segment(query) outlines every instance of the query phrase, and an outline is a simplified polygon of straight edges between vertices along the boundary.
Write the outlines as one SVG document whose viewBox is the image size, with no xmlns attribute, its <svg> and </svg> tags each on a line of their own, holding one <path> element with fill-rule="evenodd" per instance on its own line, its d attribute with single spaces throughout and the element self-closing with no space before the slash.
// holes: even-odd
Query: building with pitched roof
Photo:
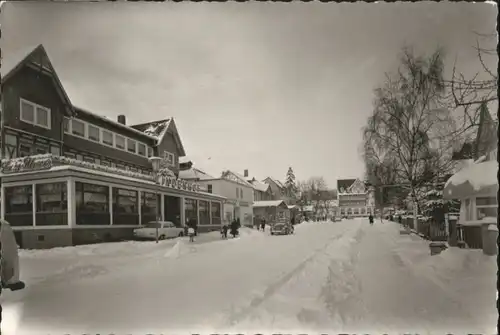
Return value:
<svg viewBox="0 0 500 335">
<path fill-rule="evenodd" d="M 1 217 L 11 223 L 21 247 L 42 248 L 89 243 L 102 240 L 127 239 L 133 237 L 133 229 L 144 223 L 158 219 L 171 221 L 180 226 L 184 225 L 187 219 L 197 219 L 200 223 L 200 232 L 204 228 L 219 227 L 224 198 L 201 190 L 197 184 L 188 183 L 177 178 L 179 171 L 179 158 L 186 155 L 173 118 L 132 126 L 127 124 L 125 115 L 121 115 L 115 120 L 73 105 L 60 80 L 43 46 L 39 45 L 2 77 L 2 87 L 1 152 L 2 156 Z"/>
<path fill-rule="evenodd" d="M 242 225 L 253 226 L 253 213 L 254 191 L 253 185 L 246 180 L 244 176 L 236 172 L 228 170 L 222 172 L 220 177 L 215 177 L 211 176 L 199 169 L 192 167 L 188 170 L 180 171 L 180 178 L 190 181 L 195 181 L 200 184 L 203 189 L 212 194 L 216 194 L 225 197 L 223 218 L 224 223 L 229 223 L 234 219 L 239 218 Z"/>
<path fill-rule="evenodd" d="M 374 190 L 359 179 L 339 179 L 337 182 L 338 209 L 341 217 L 361 217 L 368 216 L 375 213 Z"/>
</svg>

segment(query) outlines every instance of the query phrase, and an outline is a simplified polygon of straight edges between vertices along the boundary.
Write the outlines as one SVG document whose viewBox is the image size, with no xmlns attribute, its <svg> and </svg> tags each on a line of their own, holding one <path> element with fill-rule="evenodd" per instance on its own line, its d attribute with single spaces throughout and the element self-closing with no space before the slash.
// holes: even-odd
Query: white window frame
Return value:
<svg viewBox="0 0 500 335">
<path fill-rule="evenodd" d="M 124 136 L 118 134 L 114 134 L 114 147 L 119 150 L 126 151 L 127 151 L 127 138 Z M 120 137 L 124 139 L 123 148 L 121 148 L 117 147 L 117 139 Z"/>
<path fill-rule="evenodd" d="M 478 217 L 478 209 L 485 208 L 496 208 L 498 212 L 498 203 L 494 204 L 486 205 L 478 205 L 477 202 L 477 198 L 491 198 L 495 199 L 497 197 L 493 196 L 479 196 L 474 198 L 474 203 L 475 205 L 473 211 L 473 217 L 475 217 L 475 220 L 479 220 L 482 219 Z"/>
<path fill-rule="evenodd" d="M 101 143 L 101 130 L 99 127 L 89 123 L 87 123 L 86 126 L 87 129 L 86 130 L 87 139 L 94 142 Z M 97 130 L 98 138 L 97 140 L 93 139 L 90 138 L 90 128 L 94 128 Z"/>
<path fill-rule="evenodd" d="M 71 128 L 70 126 L 71 135 L 77 137 L 87 139 L 87 127 L 85 122 L 77 119 L 72 119 L 71 122 Z M 83 124 L 83 130 L 84 134 L 82 135 L 73 133 L 73 122 L 75 122 Z"/>
<path fill-rule="evenodd" d="M 104 129 L 101 128 L 100 134 L 101 138 L 101 143 L 106 146 L 113 147 L 114 149 L 115 145 L 115 137 L 113 132 L 108 130 Z M 104 133 L 109 133 L 111 136 L 111 144 L 107 143 L 104 142 Z"/>
<path fill-rule="evenodd" d="M 166 159 L 168 158 L 166 157 L 171 157 L 171 159 L 172 163 L 169 163 L 167 159 L 167 164 L 170 166 L 175 166 L 175 156 L 174 154 L 170 152 L 165 150 L 163 153 L 163 158 Z"/>
<path fill-rule="evenodd" d="M 136 150 L 138 155 L 142 156 L 147 157 L 148 148 L 144 143 L 138 142 L 136 144 Z M 140 153 L 140 152 L 139 148 L 142 147 L 144 148 L 144 155 Z"/>
<path fill-rule="evenodd" d="M 70 118 L 64 117 L 68 122 L 68 130 L 63 132 L 68 135 L 87 140 L 94 143 L 99 143 L 108 147 L 111 147 L 117 150 L 124 151 L 130 154 L 133 154 L 145 158 L 151 157 L 153 154 L 153 148 L 142 142 L 137 140 L 114 132 L 105 128 L 100 127 L 86 121 L 79 119 L 74 118 Z M 73 129 L 72 124 L 73 120 L 84 124 L 84 131 L 85 135 L 81 136 L 73 133 Z M 89 138 L 89 132 L 88 130 L 90 126 L 99 129 L 99 141 L 96 141 Z M 125 139 L 125 144 L 123 149 L 116 146 L 116 139 L 117 135 Z M 104 132 L 110 133 L 112 136 L 112 146 L 104 142 Z M 128 141 L 130 140 L 135 142 L 135 149 L 136 149 L 134 153 L 128 151 Z M 138 149 L 139 145 L 145 146 L 146 150 L 146 155 L 139 154 Z M 175 156 L 169 152 L 173 156 L 172 161 L 174 162 L 173 167 L 175 164 Z"/>
<path fill-rule="evenodd" d="M 20 98 L 19 113 L 19 118 L 22 122 L 46 129 L 51 129 L 51 109 L 47 107 L 43 106 L 22 98 Z M 22 109 L 23 103 L 30 105 L 33 107 L 33 111 L 34 115 L 33 117 L 34 121 L 24 119 L 23 116 Z M 38 123 L 38 112 L 37 114 L 38 109 L 46 110 L 47 114 L 47 125 L 42 125 Z"/>
<path fill-rule="evenodd" d="M 126 138 L 126 150 L 127 152 L 137 154 L 138 148 L 138 142 L 135 140 L 130 138 Z M 132 142 L 134 147 L 134 151 L 133 152 L 129 150 L 129 143 Z"/>
</svg>

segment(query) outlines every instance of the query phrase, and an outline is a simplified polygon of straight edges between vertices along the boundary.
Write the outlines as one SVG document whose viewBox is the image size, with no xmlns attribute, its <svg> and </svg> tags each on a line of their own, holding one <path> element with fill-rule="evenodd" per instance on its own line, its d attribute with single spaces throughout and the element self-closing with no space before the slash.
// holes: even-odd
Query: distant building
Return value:
<svg viewBox="0 0 500 335">
<path fill-rule="evenodd" d="M 218 195 L 227 198 L 224 202 L 224 210 L 223 219 L 226 223 L 230 223 L 234 219 L 239 218 L 242 225 L 253 226 L 253 215 L 254 187 L 241 175 L 231 171 L 224 171 L 219 178 L 211 176 L 199 169 L 193 167 L 188 170 L 180 171 L 180 178 L 190 181 L 197 181 L 206 192 Z"/>
<path fill-rule="evenodd" d="M 360 217 L 367 216 L 374 213 L 375 208 L 374 193 L 372 189 L 359 179 L 341 179 L 337 181 L 338 199 L 338 207 L 340 212 L 340 216 L 355 217 Z"/>
<path fill-rule="evenodd" d="M 254 201 L 265 201 L 274 200 L 274 195 L 273 193 L 270 185 L 264 182 L 259 181 L 254 178 L 250 180 L 247 181 L 254 187 Z"/>
</svg>

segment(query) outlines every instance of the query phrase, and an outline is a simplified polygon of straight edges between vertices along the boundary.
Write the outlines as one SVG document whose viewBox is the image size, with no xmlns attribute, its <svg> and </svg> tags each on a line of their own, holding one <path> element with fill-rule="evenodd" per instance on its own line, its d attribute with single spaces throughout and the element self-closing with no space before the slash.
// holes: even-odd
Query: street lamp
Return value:
<svg viewBox="0 0 500 335">
<path fill-rule="evenodd" d="M 152 165 L 155 181 L 158 181 L 158 173 L 160 169 L 160 165 L 162 158 L 158 157 L 151 157 L 147 159 Z"/>
</svg>

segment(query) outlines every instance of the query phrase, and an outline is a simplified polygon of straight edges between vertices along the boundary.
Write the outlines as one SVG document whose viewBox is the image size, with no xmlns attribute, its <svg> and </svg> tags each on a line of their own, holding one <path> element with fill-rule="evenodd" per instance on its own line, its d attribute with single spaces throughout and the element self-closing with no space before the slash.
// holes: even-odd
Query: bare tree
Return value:
<svg viewBox="0 0 500 335">
<path fill-rule="evenodd" d="M 303 212 L 305 206 L 312 205 L 314 210 L 315 214 L 318 214 L 322 206 L 326 206 L 328 200 L 325 200 L 325 194 L 324 192 L 328 190 L 327 184 L 323 177 L 312 177 L 305 181 L 299 181 L 297 185 L 300 194 L 298 202 Z"/>
<path fill-rule="evenodd" d="M 496 49 L 497 43 L 497 36 L 496 32 L 487 34 L 483 34 L 476 32 L 476 45 L 472 47 L 475 49 L 481 70 L 468 77 L 457 69 L 457 59 L 455 59 L 451 79 L 445 80 L 445 84 L 448 89 L 448 99 L 450 107 L 459 113 L 458 118 L 461 124 L 457 129 L 458 135 L 465 134 L 471 129 L 476 128 L 479 124 L 479 117 L 482 106 L 487 105 L 491 103 L 498 102 L 498 73 L 491 67 L 495 66 L 498 61 L 498 54 Z M 494 65 L 488 65 L 493 62 Z"/>
<path fill-rule="evenodd" d="M 410 49 L 404 48 L 401 55 L 401 64 L 396 74 L 386 76 L 386 82 L 380 87 L 375 90 L 374 110 L 364 130 L 364 140 L 365 162 L 372 168 L 377 167 L 376 172 L 371 171 L 376 181 L 380 184 L 395 182 L 406 188 L 414 202 L 418 204 L 418 196 L 417 191 L 420 186 L 428 182 L 439 173 L 449 171 L 452 166 L 451 155 L 451 145 L 453 141 L 445 135 L 455 132 L 455 123 L 449 110 L 445 108 L 446 89 L 443 77 L 443 54 L 440 49 L 429 57 L 415 56 Z"/>
</svg>

